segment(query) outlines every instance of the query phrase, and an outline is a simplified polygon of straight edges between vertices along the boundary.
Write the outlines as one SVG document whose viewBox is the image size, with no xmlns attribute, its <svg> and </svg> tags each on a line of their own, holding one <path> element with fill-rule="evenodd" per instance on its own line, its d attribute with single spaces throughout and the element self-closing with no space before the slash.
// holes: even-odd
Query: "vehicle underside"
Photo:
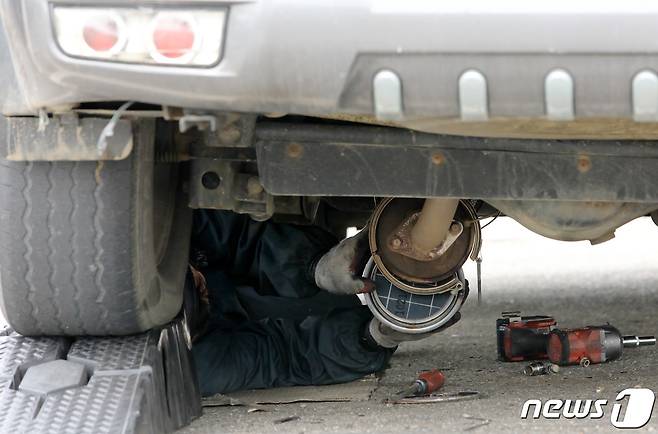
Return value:
<svg viewBox="0 0 658 434">
<path fill-rule="evenodd" d="M 460 268 L 468 258 L 477 260 L 482 239 L 480 220 L 506 215 L 545 237 L 566 241 L 588 240 L 593 244 L 609 241 L 619 226 L 644 215 L 658 220 L 657 158 L 658 76 L 650 67 L 655 48 L 648 37 L 630 42 L 606 31 L 608 25 L 657 33 L 648 19 L 628 5 L 611 6 L 603 12 L 585 2 L 580 9 L 561 3 L 552 14 L 511 0 L 501 12 L 474 1 L 470 10 L 452 10 L 447 4 L 340 2 L 333 6 L 341 21 L 326 18 L 310 4 L 293 2 L 161 2 L 107 4 L 91 0 L 75 3 L 43 1 L 6 2 L 0 7 L 4 32 L 0 42 L 5 84 L 2 109 L 6 160 L 0 168 L 0 197 L 6 231 L 0 236 L 3 310 L 12 327 L 24 334 L 104 335 L 129 334 L 166 323 L 180 311 L 193 209 L 228 210 L 262 220 L 320 226 L 343 238 L 349 227 L 367 228 L 372 259 L 364 273 L 380 274 L 404 293 L 420 297 L 437 294 L 466 295 Z M 425 321 L 400 322 L 399 329 L 412 334 L 427 329 Z M 455 314 L 453 298 L 440 309 L 442 314 Z M 250 31 L 255 28 L 267 29 L 268 40 Z M 475 34 L 467 29 L 476 22 L 486 26 Z M 329 48 L 319 34 L 335 35 Z M 284 6 L 290 14 L 275 14 Z"/>
<path fill-rule="evenodd" d="M 253 220 L 320 226 L 342 238 L 350 227 L 369 229 L 373 264 L 363 274 L 377 277 L 378 272 L 406 295 L 449 297 L 437 315 L 413 321 L 379 312 L 403 331 L 414 334 L 442 324 L 458 311 L 453 308 L 465 285 L 458 273 L 465 260 L 477 260 L 482 239 L 480 220 L 502 216 L 511 217 L 534 232 L 556 240 L 601 243 L 613 238 L 616 228 L 636 218 L 656 215 L 658 200 L 652 187 L 655 181 L 653 148 L 645 141 L 569 140 L 486 138 L 427 133 L 378 123 L 306 116 L 206 112 L 190 115 L 184 110 L 138 104 L 111 119 L 120 104 L 86 103 L 70 113 L 50 115 L 45 119 L 23 117 L 5 118 L 8 164 L 5 176 L 15 176 L 15 167 L 25 168 L 25 179 L 36 175 L 33 181 L 16 185 L 27 200 L 21 218 L 13 224 L 47 223 L 89 222 L 89 246 L 103 249 L 89 260 L 110 259 L 113 251 L 102 247 L 105 236 L 115 236 L 124 222 L 104 212 L 102 184 L 131 171 L 146 187 L 127 209 L 137 209 L 141 222 L 130 223 L 136 232 L 125 234 L 125 244 L 136 243 L 136 254 L 150 274 L 136 274 L 132 279 L 148 278 L 139 308 L 149 312 L 146 320 L 138 315 L 132 321 L 113 319 L 112 308 L 96 301 L 103 322 L 71 321 L 62 298 L 55 301 L 50 322 L 41 310 L 38 322 L 12 318 L 13 309 L 6 312 L 9 320 L 24 333 L 106 334 L 131 333 L 166 321 L 179 310 L 181 281 L 186 265 L 191 209 L 227 210 L 251 216 Z M 65 251 L 72 261 L 84 251 L 85 242 L 74 227 L 66 234 L 40 234 L 37 229 L 23 233 L 20 243 L 43 242 L 44 250 L 36 249 L 11 257 L 8 269 L 17 269 L 16 263 L 44 260 L 55 276 L 64 261 L 55 256 Z M 105 149 L 105 161 L 84 163 L 20 163 L 26 159 L 53 158 L 54 152 L 70 157 L 98 152 L 97 141 L 110 124 L 114 130 Z M 74 137 L 71 127 L 78 131 L 74 149 L 38 147 L 62 137 Z M 97 204 L 84 215 L 85 205 L 76 204 L 75 195 L 84 188 Z M 129 153 L 152 165 L 121 168 Z M 107 275 L 95 271 L 92 282 L 102 288 Z M 116 207 L 119 198 L 114 191 L 106 199 Z M 131 285 L 127 282 L 109 281 L 109 285 Z M 23 300 L 22 292 L 15 291 L 16 301 Z M 40 134 L 42 141 L 24 139 Z M 62 207 L 59 201 L 65 196 L 69 203 Z M 107 226 L 113 233 L 99 236 Z M 36 133 L 44 121 L 44 132 Z M 141 184 L 134 179 L 132 189 Z"/>
</svg>

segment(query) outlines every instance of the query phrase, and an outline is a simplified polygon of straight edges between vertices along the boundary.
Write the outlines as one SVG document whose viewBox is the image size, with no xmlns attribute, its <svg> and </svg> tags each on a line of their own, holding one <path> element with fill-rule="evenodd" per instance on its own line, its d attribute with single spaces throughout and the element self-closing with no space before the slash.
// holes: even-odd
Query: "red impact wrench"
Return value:
<svg viewBox="0 0 658 434">
<path fill-rule="evenodd" d="M 411 385 L 394 395 L 395 397 L 400 398 L 415 396 L 424 396 L 429 395 L 440 389 L 445 384 L 445 375 L 437 369 L 432 369 L 432 370 L 421 372 L 416 380 Z"/>
<path fill-rule="evenodd" d="M 620 358 L 624 347 L 636 347 L 656 344 L 656 338 L 652 336 L 622 336 L 618 329 L 609 325 L 602 326 L 592 326 L 576 329 L 555 329 L 549 334 L 547 346 L 547 354 L 551 362 L 560 365 L 575 365 L 588 366 L 592 363 L 595 364 L 607 362 Z"/>
<path fill-rule="evenodd" d="M 503 318 L 497 319 L 496 324 L 498 359 L 502 361 L 512 362 L 530 360 L 547 359 L 546 351 L 547 347 L 548 337 L 551 331 L 557 327 L 557 323 L 553 317 L 543 315 L 521 316 L 520 311 L 513 311 L 511 312 L 503 312 Z"/>
</svg>

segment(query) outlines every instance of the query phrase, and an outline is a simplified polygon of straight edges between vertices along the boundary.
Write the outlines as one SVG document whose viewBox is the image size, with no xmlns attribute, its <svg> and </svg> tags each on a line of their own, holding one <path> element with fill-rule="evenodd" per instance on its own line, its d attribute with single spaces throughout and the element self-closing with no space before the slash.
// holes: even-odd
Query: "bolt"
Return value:
<svg viewBox="0 0 658 434">
<path fill-rule="evenodd" d="M 241 136 L 241 131 L 236 126 L 230 125 L 224 128 L 218 132 L 218 138 L 221 143 L 229 144 L 234 143 L 240 140 Z"/>
<path fill-rule="evenodd" d="M 390 246 L 392 249 L 396 249 L 396 250 L 400 248 L 402 244 L 402 240 L 400 238 L 396 237 L 394 237 L 390 242 Z"/>
<path fill-rule="evenodd" d="M 590 159 L 588 156 L 584 155 L 579 155 L 581 156 L 578 156 L 577 164 L 577 168 L 579 172 L 584 173 L 588 172 L 591 168 L 592 164 Z"/>
<path fill-rule="evenodd" d="M 524 368 L 523 373 L 529 376 L 544 375 L 554 373 L 559 373 L 559 366 L 555 364 L 548 362 L 533 362 Z"/>
<path fill-rule="evenodd" d="M 208 171 L 203 174 L 201 178 L 201 182 L 204 188 L 211 190 L 217 189 L 221 183 L 221 179 L 217 173 L 212 171 Z"/>
<path fill-rule="evenodd" d="M 297 143 L 289 143 L 286 149 L 287 151 L 287 155 L 291 158 L 298 158 L 302 155 L 303 151 L 303 148 L 301 144 Z"/>
<path fill-rule="evenodd" d="M 588 357 L 583 357 L 579 362 L 580 366 L 583 367 L 589 367 L 591 363 L 590 359 L 586 358 Z"/>
<path fill-rule="evenodd" d="M 263 187 L 259 181 L 258 177 L 254 176 L 253 176 L 249 178 L 248 177 L 247 183 L 247 187 L 246 185 L 248 195 L 251 196 L 256 196 L 263 192 Z"/>
<path fill-rule="evenodd" d="M 453 236 L 457 236 L 455 235 L 459 234 L 461 228 L 459 224 L 455 222 L 450 225 L 449 233 L 450 232 Z"/>
<path fill-rule="evenodd" d="M 445 158 L 443 154 L 439 152 L 437 152 L 433 154 L 432 153 L 431 160 L 433 164 L 438 166 L 442 165 L 445 161 Z"/>
</svg>

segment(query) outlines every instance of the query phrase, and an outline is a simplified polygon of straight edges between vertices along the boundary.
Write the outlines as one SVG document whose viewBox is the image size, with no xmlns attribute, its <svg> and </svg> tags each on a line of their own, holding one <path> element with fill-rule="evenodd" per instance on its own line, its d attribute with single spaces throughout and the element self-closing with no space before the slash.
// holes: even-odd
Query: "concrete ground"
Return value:
<svg viewBox="0 0 658 434">
<path fill-rule="evenodd" d="M 588 368 L 574 367 L 564 368 L 554 376 L 527 377 L 521 374 L 524 363 L 503 363 L 496 361 L 495 320 L 503 310 L 521 310 L 527 314 L 551 314 L 564 326 L 596 325 L 609 322 L 628 334 L 658 334 L 658 230 L 649 219 L 638 220 L 618 230 L 616 239 L 598 246 L 591 246 L 587 243 L 562 243 L 537 236 L 510 220 L 501 218 L 484 230 L 483 263 L 484 303 L 477 307 L 475 292 L 475 265 L 469 263 L 465 270 L 473 291 L 463 310 L 462 322 L 447 331 L 422 341 L 402 345 L 383 374 L 378 388 L 367 402 L 286 404 L 270 407 L 271 411 L 248 413 L 244 407 L 226 407 L 205 409 L 204 416 L 180 433 L 270 432 L 305 433 L 320 432 L 389 433 L 412 432 L 451 432 L 471 430 L 475 432 L 597 432 L 614 430 L 610 422 L 611 406 L 618 392 L 628 387 L 646 387 L 658 392 L 658 347 L 648 347 L 627 350 L 621 360 Z M 448 378 L 443 391 L 478 390 L 482 395 L 481 399 L 456 403 L 441 403 L 421 405 L 387 405 L 381 401 L 414 379 L 419 370 L 441 368 Z M 519 414 L 526 399 L 608 399 L 605 416 L 600 419 L 521 420 Z M 645 429 L 653 432 L 658 429 L 658 410 Z M 290 415 L 298 418 L 284 423 L 274 422 Z M 490 420 L 486 426 L 476 427 L 480 422 L 472 417 Z"/>
</svg>

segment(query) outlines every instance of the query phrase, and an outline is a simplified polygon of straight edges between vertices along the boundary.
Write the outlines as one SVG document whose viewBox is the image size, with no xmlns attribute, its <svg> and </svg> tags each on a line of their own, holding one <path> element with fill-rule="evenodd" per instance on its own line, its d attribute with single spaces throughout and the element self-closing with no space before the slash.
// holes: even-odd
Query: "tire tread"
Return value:
<svg viewBox="0 0 658 434">
<path fill-rule="evenodd" d="M 49 334 L 62 335 L 100 335 L 122 333 L 116 328 L 120 321 L 129 328 L 135 327 L 129 321 L 136 318 L 139 307 L 133 297 L 125 296 L 133 293 L 132 258 L 129 230 L 118 231 L 116 227 L 126 223 L 125 216 L 130 214 L 131 201 L 125 199 L 131 192 L 129 169 L 120 166 L 128 166 L 131 161 L 103 162 L 14 163 L 3 161 L 0 165 L 0 201 L 11 195 L 18 207 L 11 205 L 11 209 L 23 209 L 22 218 L 14 219 L 8 214 L 2 223 L 5 230 L 0 231 L 0 244 L 10 248 L 0 250 L 0 262 L 4 288 L 6 279 L 12 279 L 9 285 L 21 291 L 2 291 L 7 319 L 19 332 L 29 335 Z M 110 292 L 118 293 L 120 287 L 123 296 L 118 299 L 109 296 Z M 23 166 L 21 177 L 15 176 L 16 167 Z M 24 234 L 20 240 L 15 238 L 16 233 Z"/>
</svg>

